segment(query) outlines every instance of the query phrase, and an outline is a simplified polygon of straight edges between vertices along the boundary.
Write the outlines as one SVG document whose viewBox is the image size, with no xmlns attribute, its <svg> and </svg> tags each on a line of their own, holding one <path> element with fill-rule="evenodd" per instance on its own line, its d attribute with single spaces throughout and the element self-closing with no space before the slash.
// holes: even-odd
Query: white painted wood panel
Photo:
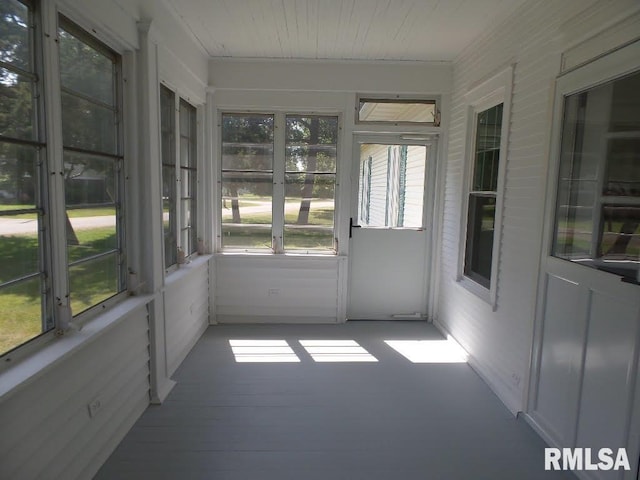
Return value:
<svg viewBox="0 0 640 480">
<path fill-rule="evenodd" d="M 3 433 L 0 439 L 0 478 L 62 478 L 66 479 L 89 478 L 93 475 L 149 403 L 149 384 L 148 315 L 144 305 L 121 319 L 107 331 L 48 369 L 45 375 L 10 396 L 0 404 L 0 421 Z M 98 398 L 103 406 L 92 419 L 89 415 L 88 403 Z"/>
<path fill-rule="evenodd" d="M 209 257 L 204 258 L 196 257 L 192 263 L 183 266 L 167 278 L 164 294 L 164 310 L 166 330 L 166 344 L 168 371 L 171 376 L 203 333 L 209 323 Z"/>
<path fill-rule="evenodd" d="M 220 323 L 241 322 L 304 323 L 334 323 L 342 320 L 340 312 L 343 311 L 341 283 L 344 270 L 340 268 L 340 263 L 345 261 L 344 257 L 269 256 L 237 256 L 221 254 L 215 257 L 216 282 L 215 287 L 216 294 L 215 301 L 216 321 Z"/>
</svg>

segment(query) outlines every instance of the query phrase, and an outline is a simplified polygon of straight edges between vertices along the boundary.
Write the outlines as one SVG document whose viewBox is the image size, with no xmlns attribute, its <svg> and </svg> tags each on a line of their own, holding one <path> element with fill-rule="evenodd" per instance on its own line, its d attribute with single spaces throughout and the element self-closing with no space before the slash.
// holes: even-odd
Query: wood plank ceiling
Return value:
<svg viewBox="0 0 640 480">
<path fill-rule="evenodd" d="M 450 61 L 486 29 L 509 16 L 526 0 L 165 0 L 210 57 L 365 60 Z"/>
</svg>

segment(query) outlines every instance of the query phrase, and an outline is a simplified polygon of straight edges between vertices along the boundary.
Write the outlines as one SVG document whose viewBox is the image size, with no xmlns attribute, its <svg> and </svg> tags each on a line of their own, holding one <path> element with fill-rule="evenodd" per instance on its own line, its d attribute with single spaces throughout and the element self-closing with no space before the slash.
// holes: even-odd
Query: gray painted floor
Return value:
<svg viewBox="0 0 640 480">
<path fill-rule="evenodd" d="M 467 364 L 412 363 L 383 342 L 387 340 L 442 339 L 433 326 L 420 322 L 349 322 L 344 325 L 310 326 L 268 325 L 224 326 L 210 327 L 175 374 L 176 386 L 162 406 L 150 406 L 99 472 L 96 479 L 317 480 L 344 480 L 575 479 L 565 472 L 544 472 L 544 443 L 523 420 L 516 420 Z M 228 339 L 285 339 L 299 358 L 300 363 L 236 363 Z M 379 360 L 374 363 L 316 363 L 298 341 L 310 339 L 355 340 Z"/>
</svg>

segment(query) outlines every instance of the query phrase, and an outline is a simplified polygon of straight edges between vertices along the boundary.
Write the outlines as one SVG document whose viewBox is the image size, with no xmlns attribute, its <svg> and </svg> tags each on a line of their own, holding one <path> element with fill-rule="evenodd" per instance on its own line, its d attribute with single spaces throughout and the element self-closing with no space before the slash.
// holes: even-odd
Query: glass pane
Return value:
<svg viewBox="0 0 640 480">
<path fill-rule="evenodd" d="M 15 0 L 5 0 L 0 3 L 0 60 L 13 65 L 24 70 L 31 71 L 31 36 L 29 31 L 30 21 L 30 17 L 28 9 L 25 5 Z"/>
<path fill-rule="evenodd" d="M 72 262 L 110 251 L 118 248 L 115 207 L 104 207 L 97 211 L 90 209 L 67 210 L 67 239 L 69 262 Z"/>
<path fill-rule="evenodd" d="M 310 249 L 331 250 L 334 246 L 335 174 L 287 174 L 285 180 L 285 211 L 284 244 L 285 250 L 306 250 Z"/>
<path fill-rule="evenodd" d="M 69 267 L 70 295 L 70 301 L 73 315 L 76 315 L 118 293 L 119 289 L 118 273 L 119 271 L 117 261 L 118 257 L 115 253 L 110 255 Z"/>
<path fill-rule="evenodd" d="M 1 110 L 0 119 L 0 135 L 19 139 L 32 140 L 36 139 L 35 120 L 34 95 L 34 84 L 30 79 L 12 72 L 4 68 L 0 67 L 0 106 Z"/>
<path fill-rule="evenodd" d="M 584 92 L 568 96 L 565 101 L 556 210 L 555 237 L 553 255 L 639 281 L 640 265 L 638 254 L 640 178 L 640 108 L 640 72 L 627 77 L 603 84 Z"/>
<path fill-rule="evenodd" d="M 423 123 L 434 123 L 436 110 L 435 102 L 431 100 L 389 100 L 361 99 L 359 104 L 358 121 L 363 122 L 385 122 L 389 123 L 400 122 Z"/>
<path fill-rule="evenodd" d="M 222 247 L 271 248 L 272 198 L 273 182 L 272 173 L 223 172 L 222 185 Z"/>
<path fill-rule="evenodd" d="M 365 227 L 408 228 L 421 228 L 423 224 L 423 212 L 426 158 L 426 146 L 409 145 L 361 144 L 360 165 L 358 215 L 359 226 Z"/>
<path fill-rule="evenodd" d="M 106 56 L 94 48 L 83 42 L 65 30 L 60 28 L 59 39 L 60 78 L 62 86 L 86 96 L 109 105 L 115 105 L 114 94 L 115 73 L 113 59 Z"/>
<path fill-rule="evenodd" d="M 258 115 L 224 114 L 222 128 L 222 170 L 252 170 L 271 171 L 273 167 L 273 155 L 274 121 L 272 115 Z"/>
<path fill-rule="evenodd" d="M 607 160 L 607 168 L 603 190 L 603 195 L 635 197 L 640 197 L 640 160 L 638 156 L 640 151 L 640 138 L 619 138 L 610 140 L 608 145 Z"/>
<path fill-rule="evenodd" d="M 0 288 L 0 355 L 34 338 L 43 333 L 41 291 L 40 278 L 36 277 L 7 287 Z"/>
<path fill-rule="evenodd" d="M 117 154 L 116 123 L 116 112 L 112 109 L 103 107 L 78 97 L 62 92 L 62 111 L 63 143 L 65 147 L 72 147 L 114 154 Z"/>
<path fill-rule="evenodd" d="M 502 121 L 502 114 L 503 104 L 499 104 L 478 114 L 476 128 L 475 157 L 473 191 L 496 191 L 497 187 L 498 168 L 499 164 Z"/>
<path fill-rule="evenodd" d="M 490 287 L 493 244 L 494 234 L 495 212 L 496 199 L 492 196 L 483 196 L 471 194 L 469 198 L 469 208 L 467 232 L 467 241 L 465 263 L 465 274 L 482 285 L 488 288 Z"/>
<path fill-rule="evenodd" d="M 36 166 L 38 154 L 37 148 L 24 145 L 18 145 L 0 141 L 0 211 L 4 211 L 16 209 L 35 209 L 37 198 L 37 183 Z M 35 219 L 35 213 L 28 217 L 20 217 Z"/>
<path fill-rule="evenodd" d="M 160 88 L 161 127 L 161 147 L 162 163 L 168 165 L 175 165 L 176 158 L 174 138 L 175 134 L 174 130 L 175 118 L 175 97 L 174 93 L 162 85 Z"/>
<path fill-rule="evenodd" d="M 0 284 L 26 276 L 40 271 L 39 258 L 39 243 L 37 230 L 38 222 L 35 213 L 12 216 L 0 216 L 0 266 Z"/>
<path fill-rule="evenodd" d="M 66 151 L 64 155 L 65 191 L 66 206 L 86 206 L 95 205 L 98 210 L 100 205 L 107 204 L 115 204 L 117 200 L 116 183 L 116 161 L 94 156 Z M 91 211 L 92 216 L 102 215 L 102 213 Z"/>
<path fill-rule="evenodd" d="M 321 117 L 313 116 L 309 117 L 293 116 L 287 116 L 286 121 L 286 172 L 327 172 L 334 173 L 336 169 L 338 122 L 337 117 Z"/>
</svg>

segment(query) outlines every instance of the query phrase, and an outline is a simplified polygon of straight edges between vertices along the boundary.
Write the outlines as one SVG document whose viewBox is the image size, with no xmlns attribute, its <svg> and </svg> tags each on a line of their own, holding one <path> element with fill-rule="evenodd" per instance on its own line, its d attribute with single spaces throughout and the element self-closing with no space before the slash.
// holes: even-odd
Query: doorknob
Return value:
<svg viewBox="0 0 640 480">
<path fill-rule="evenodd" d="M 353 218 L 350 218 L 349 231 L 349 238 L 352 238 L 352 230 L 355 228 L 361 228 L 361 226 L 359 225 L 355 225 L 353 221 Z"/>
</svg>

